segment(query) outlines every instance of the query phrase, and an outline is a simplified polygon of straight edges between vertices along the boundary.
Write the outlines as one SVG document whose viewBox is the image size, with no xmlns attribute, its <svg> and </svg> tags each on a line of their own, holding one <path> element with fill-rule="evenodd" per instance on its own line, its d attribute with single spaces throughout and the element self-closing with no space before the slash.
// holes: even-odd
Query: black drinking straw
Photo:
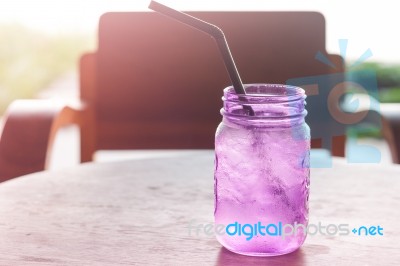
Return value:
<svg viewBox="0 0 400 266">
<path fill-rule="evenodd" d="M 215 40 L 218 46 L 223 58 L 226 68 L 228 72 L 236 94 L 246 94 L 240 76 L 238 72 L 224 34 L 221 29 L 214 25 L 194 17 L 161 4 L 155 1 L 151 1 L 149 7 L 151 9 L 167 16 L 175 19 L 194 28 L 204 32 L 212 36 Z"/>
</svg>

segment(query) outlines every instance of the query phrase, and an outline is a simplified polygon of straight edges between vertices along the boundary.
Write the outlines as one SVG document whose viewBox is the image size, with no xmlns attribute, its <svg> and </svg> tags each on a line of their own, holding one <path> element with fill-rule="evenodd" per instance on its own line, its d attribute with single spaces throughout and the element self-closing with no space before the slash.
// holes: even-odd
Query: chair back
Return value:
<svg viewBox="0 0 400 266">
<path fill-rule="evenodd" d="M 87 58 L 95 68 L 95 82 L 85 81 L 81 85 L 83 100 L 89 100 L 89 105 L 93 107 L 93 112 L 95 129 L 92 137 L 94 150 L 115 149 L 192 149 L 213 148 L 215 130 L 221 119 L 220 110 L 222 106 L 222 90 L 231 84 L 215 40 L 206 34 L 154 12 L 128 12 L 124 13 L 107 13 L 100 18 L 97 53 Z M 343 71 L 343 62 L 339 56 L 329 56 L 330 60 L 336 63 L 336 70 L 315 59 L 317 52 L 325 53 L 325 21 L 321 14 L 314 12 L 189 12 L 193 15 L 218 26 L 224 31 L 233 56 L 244 83 L 285 83 L 289 80 L 304 77 L 323 75 Z M 310 114 L 327 104 L 309 96 L 307 108 Z M 344 154 L 344 143 L 342 140 L 335 155 Z M 85 64 L 83 60 L 81 73 L 83 80 L 92 74 L 85 73 Z M 314 126 L 313 117 L 309 115 L 307 121 L 313 130 Z"/>
</svg>

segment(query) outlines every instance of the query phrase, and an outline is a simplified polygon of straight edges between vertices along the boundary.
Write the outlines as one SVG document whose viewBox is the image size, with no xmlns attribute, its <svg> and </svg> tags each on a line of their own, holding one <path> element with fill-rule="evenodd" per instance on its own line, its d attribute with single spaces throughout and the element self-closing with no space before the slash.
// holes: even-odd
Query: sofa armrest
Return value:
<svg viewBox="0 0 400 266">
<path fill-rule="evenodd" d="M 61 102 L 57 102 L 53 100 L 17 100 L 10 105 L 6 112 L 3 130 L 0 140 L 0 182 L 19 176 L 35 172 L 44 170 L 46 165 L 57 130 L 61 127 L 68 124 L 76 124 L 80 126 L 85 123 L 86 115 L 86 108 L 81 104 L 67 105 Z"/>
</svg>

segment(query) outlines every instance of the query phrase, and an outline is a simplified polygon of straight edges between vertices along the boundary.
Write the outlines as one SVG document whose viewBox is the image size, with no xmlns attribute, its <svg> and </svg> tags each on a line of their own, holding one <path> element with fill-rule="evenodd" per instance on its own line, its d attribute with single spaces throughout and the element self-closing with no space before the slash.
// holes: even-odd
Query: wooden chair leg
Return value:
<svg viewBox="0 0 400 266">
<path fill-rule="evenodd" d="M 394 103 L 387 104 L 385 103 L 380 105 L 381 110 L 380 110 L 382 117 L 382 133 L 389 146 L 391 152 L 392 158 L 393 163 L 400 164 L 400 104 Z"/>
<path fill-rule="evenodd" d="M 95 112 L 92 104 L 96 101 L 96 83 L 96 53 L 85 53 L 80 59 L 79 65 L 80 81 L 80 94 L 82 102 L 91 103 L 91 104 L 87 106 L 87 111 L 85 115 L 85 122 L 81 128 L 81 162 L 88 162 L 93 160 L 93 156 L 96 149 L 96 125 Z"/>
</svg>

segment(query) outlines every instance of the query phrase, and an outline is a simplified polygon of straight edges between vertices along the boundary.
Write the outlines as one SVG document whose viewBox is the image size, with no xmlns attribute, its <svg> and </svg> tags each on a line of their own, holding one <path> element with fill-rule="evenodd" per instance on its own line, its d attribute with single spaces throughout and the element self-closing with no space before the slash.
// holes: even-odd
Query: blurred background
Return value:
<svg viewBox="0 0 400 266">
<path fill-rule="evenodd" d="M 68 0 L 39 1 L 17 0 L 1 0 L 0 5 L 0 118 L 10 102 L 18 98 L 77 97 L 77 63 L 80 55 L 86 51 L 95 50 L 97 25 L 100 16 L 107 11 L 131 11 L 146 10 L 150 0 L 86 0 L 82 1 Z M 206 0 L 200 1 L 188 0 L 170 1 L 159 1 L 180 10 L 212 10 L 285 11 L 296 10 L 319 11 L 325 16 L 327 29 L 326 46 L 329 53 L 340 53 L 338 39 L 348 39 L 348 45 L 345 57 L 347 64 L 351 65 L 369 48 L 373 54 L 356 69 L 373 69 L 377 74 L 380 102 L 400 102 L 400 53 L 397 49 L 400 45 L 400 37 L 396 32 L 398 10 L 395 6 L 395 1 L 381 0 L 378 5 L 361 2 L 317 1 L 319 0 L 299 1 L 281 0 L 275 1 L 245 0 L 247 1 Z M 378 128 L 367 133 L 359 133 L 360 137 L 367 137 L 377 145 L 381 145 Z"/>
</svg>

